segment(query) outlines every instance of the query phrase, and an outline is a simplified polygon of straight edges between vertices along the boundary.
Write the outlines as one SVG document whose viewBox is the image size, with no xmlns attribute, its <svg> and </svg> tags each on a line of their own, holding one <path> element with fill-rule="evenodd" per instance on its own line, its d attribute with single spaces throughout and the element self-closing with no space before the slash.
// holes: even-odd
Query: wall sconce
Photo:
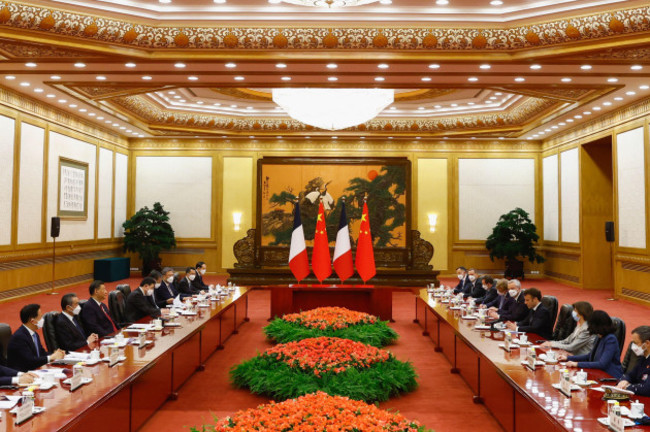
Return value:
<svg viewBox="0 0 650 432">
<path fill-rule="evenodd" d="M 242 217 L 242 213 L 240 212 L 233 212 L 233 219 L 234 227 L 234 231 L 239 231 Z"/>
<path fill-rule="evenodd" d="M 430 230 L 431 233 L 434 233 L 436 230 L 437 221 L 438 215 L 433 213 L 429 213 L 428 215 Z"/>
</svg>

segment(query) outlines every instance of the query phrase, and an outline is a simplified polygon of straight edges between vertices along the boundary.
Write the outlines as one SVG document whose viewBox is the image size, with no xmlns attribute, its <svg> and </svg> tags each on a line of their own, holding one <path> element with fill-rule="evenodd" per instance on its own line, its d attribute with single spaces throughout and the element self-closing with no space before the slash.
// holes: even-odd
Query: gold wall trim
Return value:
<svg viewBox="0 0 650 432">
<path fill-rule="evenodd" d="M 621 267 L 625 270 L 635 271 L 639 272 L 650 273 L 650 265 L 641 264 L 629 262 L 622 262 Z"/>
<path fill-rule="evenodd" d="M 548 270 L 545 270 L 543 274 L 547 276 L 565 280 L 576 283 L 579 283 L 580 279 L 578 276 L 570 275 L 562 273 L 552 271 Z"/>
<path fill-rule="evenodd" d="M 179 248 L 177 249 L 168 250 L 160 252 L 163 254 L 174 255 L 185 255 L 190 254 L 201 255 L 205 253 L 205 249 L 193 248 Z"/>
<path fill-rule="evenodd" d="M 52 288 L 52 281 L 41 283 L 0 292 L 0 301 L 4 301 L 11 300 L 16 298 L 48 291 Z M 55 280 L 55 288 L 58 288 L 93 280 L 93 273 L 89 273 L 67 278 Z M 78 293 L 81 297 L 85 297 L 87 290 Z"/>
<path fill-rule="evenodd" d="M 271 27 L 241 28 L 218 26 L 177 26 L 155 25 L 105 17 L 98 17 L 70 11 L 47 8 L 14 2 L 5 2 L 0 18 L 4 27 L 49 36 L 58 36 L 58 44 L 76 40 L 127 47 L 162 50 L 172 49 L 219 50 L 259 50 L 292 51 L 307 49 L 379 50 L 451 51 L 463 52 L 474 51 L 503 51 L 560 46 L 575 47 L 576 43 L 615 39 L 650 31 L 650 7 L 639 7 L 574 17 L 567 22 L 566 18 L 505 28 L 398 28 L 394 27 L 356 28 L 313 28 Z"/>
<path fill-rule="evenodd" d="M 622 295 L 630 297 L 648 302 L 650 302 L 650 293 L 647 293 L 641 292 L 627 288 L 623 287 L 621 291 Z"/>
<path fill-rule="evenodd" d="M 56 256 L 56 265 L 75 261 L 93 259 L 98 259 L 115 256 L 116 254 L 121 256 L 121 251 L 117 250 L 107 250 L 103 251 L 88 252 L 62 256 Z M 45 265 L 51 265 L 52 261 L 51 258 L 44 257 L 42 258 L 30 259 L 0 263 L 0 272 L 5 271 L 9 271 L 24 268 Z"/>
<path fill-rule="evenodd" d="M 122 255 L 121 242 L 109 241 L 102 243 L 96 243 L 92 240 L 87 240 L 85 244 L 71 244 L 67 246 L 57 243 L 56 252 L 57 258 L 72 255 L 77 255 L 87 253 L 109 251 L 115 255 Z M 35 244 L 32 249 L 22 249 L 14 251 L 4 251 L 0 255 L 0 263 L 47 258 L 52 256 L 52 244 Z"/>
<path fill-rule="evenodd" d="M 580 254 L 579 250 L 576 254 L 561 253 L 549 251 L 547 251 L 544 256 L 548 259 L 560 259 L 568 261 L 577 262 L 579 262 L 580 258 Z"/>
</svg>

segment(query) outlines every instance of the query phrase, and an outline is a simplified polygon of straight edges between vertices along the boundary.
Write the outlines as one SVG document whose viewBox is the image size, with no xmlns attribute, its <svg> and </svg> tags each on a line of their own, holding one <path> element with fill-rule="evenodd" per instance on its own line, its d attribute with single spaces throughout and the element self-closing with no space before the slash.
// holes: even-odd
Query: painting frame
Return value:
<svg viewBox="0 0 650 432">
<path fill-rule="evenodd" d="M 87 163 L 63 157 L 59 157 L 58 172 L 57 195 L 57 216 L 62 219 L 69 220 L 85 221 L 88 217 L 88 198 L 89 164 Z M 74 180 L 70 178 L 70 174 L 78 176 L 82 174 L 84 183 L 82 188 L 67 183 Z M 65 199 L 66 192 L 62 188 L 74 188 L 75 197 L 68 201 L 62 200 L 62 194 Z M 78 206 L 82 202 L 83 210 L 78 210 L 70 209 L 71 206 Z M 79 198 L 79 194 L 84 195 Z M 77 181 L 81 179 L 77 178 Z"/>
<path fill-rule="evenodd" d="M 264 244 L 263 235 L 265 228 L 263 217 L 263 200 L 269 198 L 264 196 L 265 186 L 265 167 L 272 165 L 296 165 L 302 168 L 318 165 L 357 166 L 396 166 L 403 169 L 405 186 L 404 199 L 404 222 L 401 229 L 403 233 L 403 247 L 375 247 L 375 259 L 378 267 L 404 267 L 410 264 L 412 204 L 411 171 L 411 161 L 405 157 L 287 157 L 265 156 L 257 160 L 256 228 L 255 239 L 257 252 L 255 259 L 255 267 L 273 267 L 286 266 L 288 261 L 289 249 L 288 245 L 275 246 Z M 355 251 L 356 238 L 358 233 L 351 231 L 353 252 Z M 311 253 L 311 247 L 308 245 L 308 252 Z M 331 242 L 330 249 L 334 250 Z"/>
</svg>

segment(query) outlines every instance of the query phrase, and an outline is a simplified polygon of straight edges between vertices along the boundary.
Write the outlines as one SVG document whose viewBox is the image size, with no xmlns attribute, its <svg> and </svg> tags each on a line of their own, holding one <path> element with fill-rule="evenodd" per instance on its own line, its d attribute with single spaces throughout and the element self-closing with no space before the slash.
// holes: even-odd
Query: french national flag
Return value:
<svg viewBox="0 0 650 432">
<path fill-rule="evenodd" d="M 300 207 L 297 201 L 294 206 L 294 221 L 290 247 L 289 262 L 289 266 L 293 274 L 299 282 L 303 279 L 310 273 L 309 266 L 309 262 L 304 235 L 303 227 L 301 222 Z"/>
<path fill-rule="evenodd" d="M 343 198 L 341 209 L 339 228 L 338 229 L 336 239 L 333 262 L 335 270 L 342 283 L 353 275 L 354 271 L 348 224 L 345 208 L 345 201 Z"/>
</svg>

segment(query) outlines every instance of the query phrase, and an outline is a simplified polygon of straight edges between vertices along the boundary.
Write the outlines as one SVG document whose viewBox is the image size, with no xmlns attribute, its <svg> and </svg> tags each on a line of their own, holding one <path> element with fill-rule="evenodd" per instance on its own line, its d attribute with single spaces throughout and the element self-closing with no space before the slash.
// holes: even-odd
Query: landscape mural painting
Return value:
<svg viewBox="0 0 650 432">
<path fill-rule="evenodd" d="M 293 227 L 293 212 L 295 199 L 299 202 L 304 232 L 309 247 L 313 239 L 319 203 L 322 199 L 325 210 L 328 238 L 332 247 L 335 243 L 342 203 L 345 198 L 346 211 L 352 237 L 356 241 L 365 195 L 368 203 L 374 247 L 380 248 L 405 248 L 407 244 L 407 224 L 408 192 L 410 169 L 409 161 L 402 158 L 388 158 L 362 163 L 353 158 L 331 160 L 315 158 L 311 160 L 274 160 L 270 164 L 264 158 L 261 162 L 259 176 L 259 193 L 258 212 L 261 231 L 260 246 L 289 246 Z"/>
</svg>

